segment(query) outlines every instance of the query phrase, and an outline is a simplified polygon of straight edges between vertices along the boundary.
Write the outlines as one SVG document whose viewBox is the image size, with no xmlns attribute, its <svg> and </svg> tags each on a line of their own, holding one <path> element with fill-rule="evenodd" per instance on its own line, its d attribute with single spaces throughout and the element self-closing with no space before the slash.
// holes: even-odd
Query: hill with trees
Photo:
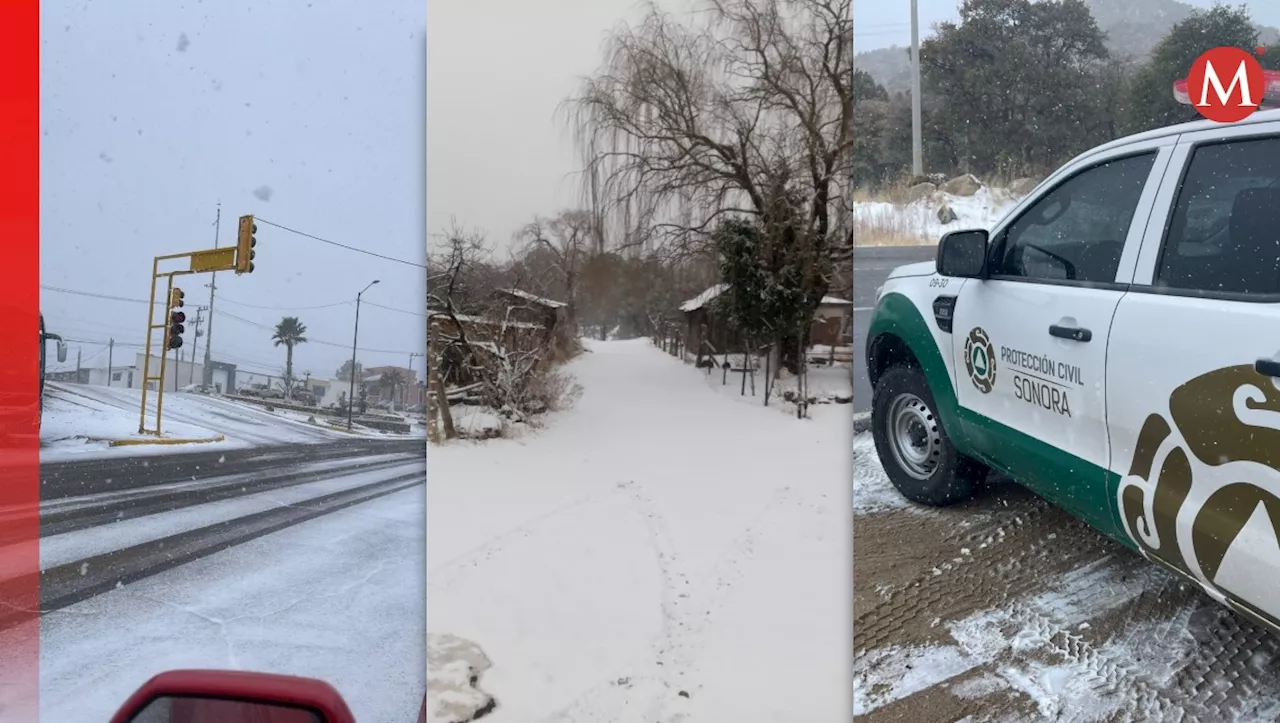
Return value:
<svg viewBox="0 0 1280 723">
<path fill-rule="evenodd" d="M 1118 59 L 1128 58 L 1139 63 L 1145 60 L 1157 43 L 1172 30 L 1175 25 L 1202 11 L 1180 0 L 1083 0 L 1104 36 L 1103 41 L 1110 55 Z M 909 48 L 894 46 L 854 54 L 854 65 L 872 76 L 876 82 L 891 92 L 909 92 L 911 79 Z M 1280 41 L 1280 28 L 1258 25 L 1259 41 L 1265 45 L 1272 45 Z M 921 28 L 922 42 L 933 32 L 931 28 Z"/>
<path fill-rule="evenodd" d="M 1194 110 L 1173 100 L 1172 84 L 1206 48 L 1226 45 L 1252 50 L 1262 43 L 1275 43 L 1275 32 L 1260 30 L 1246 8 L 1219 6 L 1200 11 L 1172 0 L 1135 0 L 1122 11 L 1106 0 L 964 0 L 959 23 L 941 23 L 921 46 L 924 172 L 1010 178 L 1043 175 L 1088 148 L 1122 135 L 1197 118 Z M 872 189 L 908 180 L 911 147 L 911 104 L 909 94 L 879 81 L 870 69 L 855 70 L 855 185 Z M 1092 6 L 1110 5 L 1102 14 L 1112 29 L 1125 28 L 1136 37 L 1168 21 L 1168 28 L 1135 54 L 1120 52 Z M 1260 58 L 1264 66 L 1280 69 L 1280 44 Z M 1140 15 L 1143 8 L 1163 12 L 1150 16 Z"/>
</svg>

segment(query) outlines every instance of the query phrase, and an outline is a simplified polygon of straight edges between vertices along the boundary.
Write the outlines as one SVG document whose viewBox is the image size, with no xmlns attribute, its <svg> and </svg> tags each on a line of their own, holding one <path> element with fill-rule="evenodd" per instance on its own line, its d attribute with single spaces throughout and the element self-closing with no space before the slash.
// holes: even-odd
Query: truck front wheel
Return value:
<svg viewBox="0 0 1280 723">
<path fill-rule="evenodd" d="M 888 478 L 902 495 L 911 501 L 932 506 L 945 506 L 971 498 L 988 474 L 988 467 L 963 455 L 954 447 L 938 417 L 936 403 L 922 371 L 914 365 L 901 364 L 885 371 L 877 381 L 872 398 L 872 432 L 878 455 Z"/>
</svg>

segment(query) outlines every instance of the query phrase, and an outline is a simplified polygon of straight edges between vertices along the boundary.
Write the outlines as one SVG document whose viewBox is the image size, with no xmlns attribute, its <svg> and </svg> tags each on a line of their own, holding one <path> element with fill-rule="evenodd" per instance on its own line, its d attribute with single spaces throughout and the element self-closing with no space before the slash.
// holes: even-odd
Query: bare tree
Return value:
<svg viewBox="0 0 1280 723">
<path fill-rule="evenodd" d="M 572 209 L 560 211 L 554 218 L 536 218 L 517 233 L 517 238 L 527 243 L 530 248 L 545 251 L 552 259 L 551 263 L 566 294 L 566 322 L 571 330 L 577 330 L 577 299 L 580 275 L 593 247 L 598 248 L 600 242 L 595 219 L 590 211 Z"/>
<path fill-rule="evenodd" d="M 652 4 L 638 26 L 622 26 L 611 35 L 604 65 L 562 108 L 584 160 L 584 193 L 593 203 L 592 212 L 621 243 L 614 247 L 639 244 L 681 255 L 699 250 L 717 218 L 730 213 L 752 217 L 763 227 L 774 225 L 771 192 L 781 187 L 805 201 L 804 225 L 794 239 L 837 261 L 851 252 L 853 234 L 847 206 L 852 165 L 852 0 L 704 0 L 706 12 L 686 24 Z"/>
<path fill-rule="evenodd" d="M 478 387 L 485 404 L 516 420 L 527 420 L 527 415 L 548 409 L 567 401 L 573 387 L 546 363 L 554 359 L 554 340 L 546 335 L 544 326 L 521 320 L 522 312 L 533 311 L 530 305 L 493 292 L 512 281 L 518 289 L 521 279 L 519 267 L 497 268 L 483 233 L 464 229 L 455 223 L 441 238 L 436 251 L 428 256 L 428 315 L 434 343 L 429 359 L 435 367 L 435 398 L 448 437 L 452 428 L 442 371 L 447 367 L 465 377 L 469 386 Z"/>
</svg>

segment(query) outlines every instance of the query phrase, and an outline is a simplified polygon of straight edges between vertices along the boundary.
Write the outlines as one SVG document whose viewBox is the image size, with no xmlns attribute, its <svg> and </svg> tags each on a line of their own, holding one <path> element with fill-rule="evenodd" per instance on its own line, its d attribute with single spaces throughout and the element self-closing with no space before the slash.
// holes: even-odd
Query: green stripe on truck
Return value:
<svg viewBox="0 0 1280 723">
<path fill-rule="evenodd" d="M 1127 547 L 1136 551 L 1136 546 L 1126 533 L 1115 502 L 1120 476 L 1024 433 L 959 406 L 953 384 L 930 327 L 913 302 L 904 295 L 890 292 L 884 295 L 877 306 L 868 333 L 869 341 L 887 334 L 897 337 L 913 352 L 928 382 L 943 426 L 956 448 L 965 454 L 982 461 Z"/>
</svg>

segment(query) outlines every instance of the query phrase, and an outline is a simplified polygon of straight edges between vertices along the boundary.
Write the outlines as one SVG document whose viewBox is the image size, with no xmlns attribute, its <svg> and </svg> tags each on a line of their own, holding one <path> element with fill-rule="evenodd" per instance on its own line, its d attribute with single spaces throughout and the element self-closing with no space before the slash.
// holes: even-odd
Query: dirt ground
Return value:
<svg viewBox="0 0 1280 723">
<path fill-rule="evenodd" d="M 1014 484 L 1000 481 L 978 500 L 943 510 L 918 507 L 898 497 L 883 474 L 868 434 L 855 437 L 854 606 L 855 720 L 871 723 L 1038 721 L 1280 721 L 1280 640 L 1214 602 L 1204 594 Z"/>
</svg>

